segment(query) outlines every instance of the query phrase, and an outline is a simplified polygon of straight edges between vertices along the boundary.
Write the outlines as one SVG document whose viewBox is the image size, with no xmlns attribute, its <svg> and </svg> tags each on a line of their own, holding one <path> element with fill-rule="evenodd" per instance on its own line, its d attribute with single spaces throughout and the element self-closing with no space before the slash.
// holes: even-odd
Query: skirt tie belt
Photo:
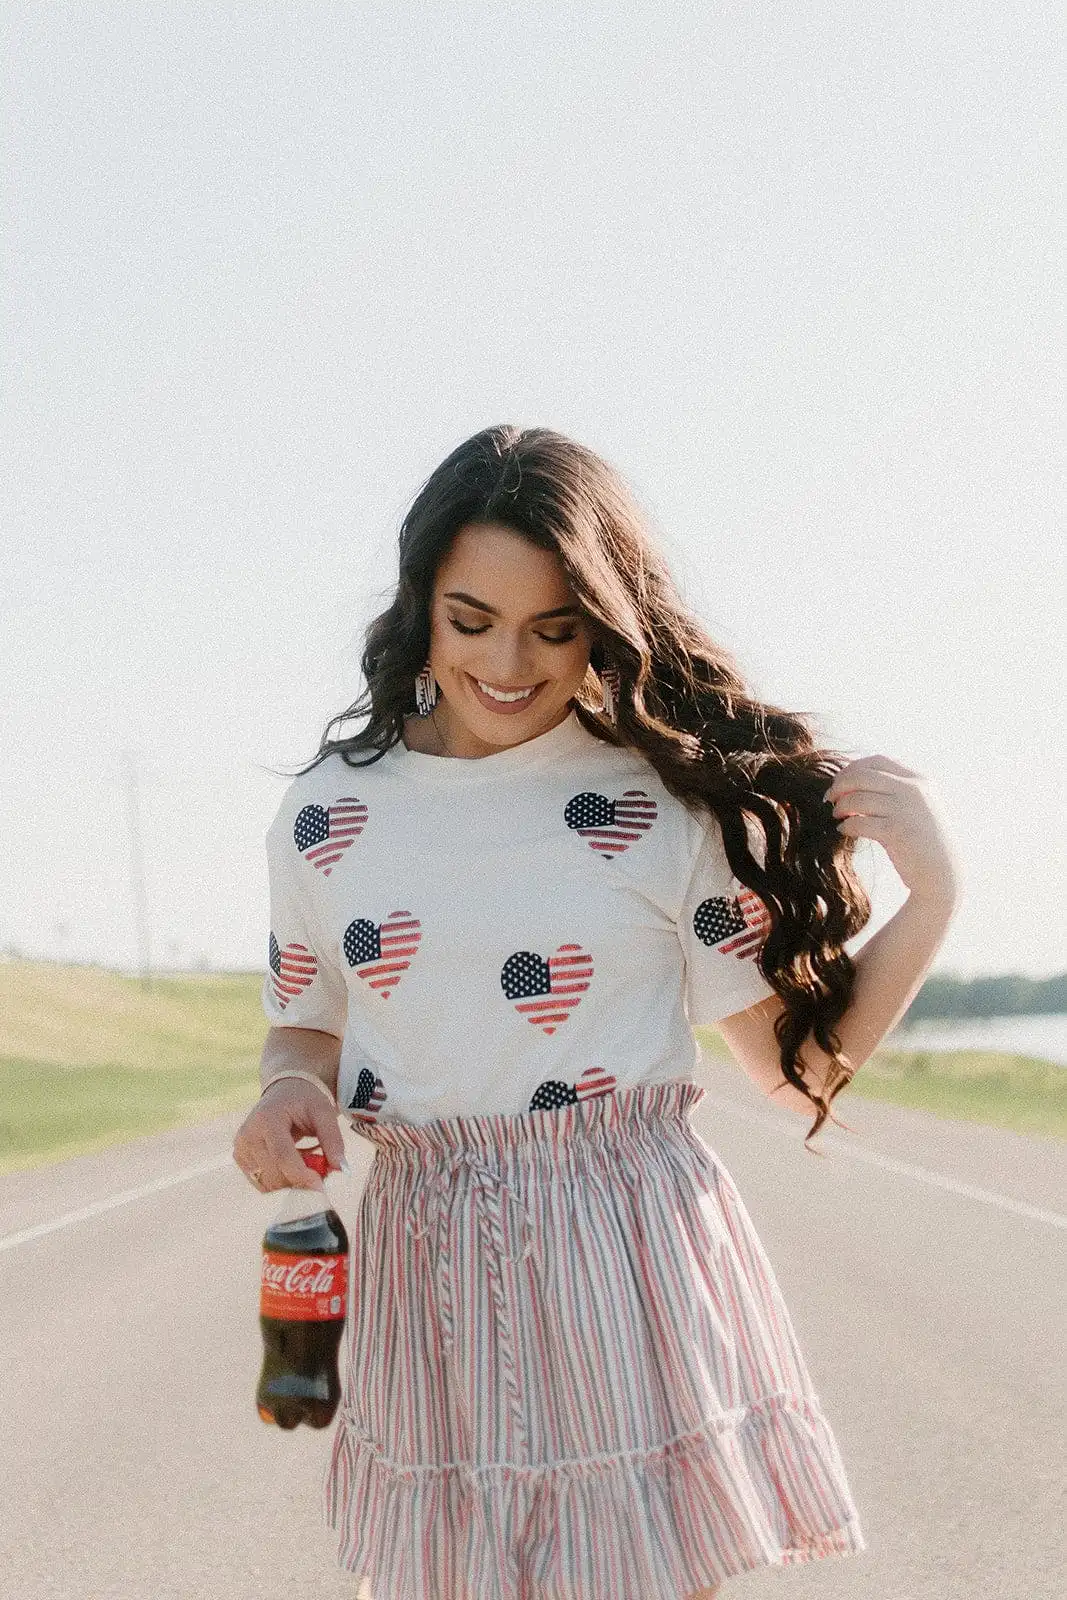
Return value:
<svg viewBox="0 0 1067 1600">
<path fill-rule="evenodd" d="M 537 1253 L 535 1231 L 524 1201 L 498 1170 L 483 1161 L 473 1149 L 465 1148 L 451 1153 L 442 1164 L 434 1162 L 416 1188 L 409 1213 L 414 1223 L 409 1232 L 414 1240 L 421 1241 L 432 1231 L 436 1231 L 436 1262 L 442 1338 L 450 1355 L 455 1350 L 455 1311 L 452 1276 L 452 1256 L 455 1226 L 464 1203 L 472 1196 L 478 1229 L 484 1243 L 490 1294 L 501 1332 L 499 1350 L 517 1448 L 520 1441 L 528 1446 L 528 1434 L 514 1358 L 515 1328 L 508 1285 L 508 1271 Z M 505 1215 L 506 1207 L 512 1207 L 522 1244 L 516 1252 L 509 1249 Z"/>
</svg>

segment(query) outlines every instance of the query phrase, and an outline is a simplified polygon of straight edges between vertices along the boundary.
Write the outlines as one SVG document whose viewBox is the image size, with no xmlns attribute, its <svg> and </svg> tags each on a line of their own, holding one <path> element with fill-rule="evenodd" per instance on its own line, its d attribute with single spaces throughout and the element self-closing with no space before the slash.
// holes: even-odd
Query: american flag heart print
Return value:
<svg viewBox="0 0 1067 1600">
<path fill-rule="evenodd" d="M 565 806 L 564 815 L 568 827 L 577 831 L 593 849 L 609 860 L 624 851 L 653 826 L 657 815 L 657 802 L 641 790 L 625 791 L 622 799 L 612 800 L 596 792 L 584 792 L 573 797 Z"/>
<path fill-rule="evenodd" d="M 614 1091 L 616 1087 L 616 1078 L 604 1069 L 596 1066 L 585 1069 L 575 1086 L 579 1099 L 592 1098 Z"/>
<path fill-rule="evenodd" d="M 388 997 L 417 951 L 421 936 L 420 922 L 408 911 L 393 911 L 379 926 L 365 918 L 356 919 L 345 929 L 342 944 L 349 965 L 355 968 L 359 977 L 384 998 Z"/>
<path fill-rule="evenodd" d="M 281 948 L 272 930 L 269 936 L 269 963 L 271 988 L 278 1006 L 284 1010 L 289 1002 L 309 987 L 317 974 L 317 958 L 304 944 L 291 943 Z"/>
<path fill-rule="evenodd" d="M 590 1067 L 583 1072 L 577 1084 L 572 1085 L 562 1080 L 546 1080 L 539 1084 L 532 1097 L 528 1107 L 529 1111 L 554 1110 L 615 1091 L 617 1079 L 600 1067 Z"/>
<path fill-rule="evenodd" d="M 359 1074 L 355 1091 L 352 1099 L 349 1103 L 349 1108 L 353 1113 L 353 1121 L 357 1118 L 367 1121 L 376 1119 L 387 1097 L 383 1081 L 367 1068 L 362 1068 Z"/>
<path fill-rule="evenodd" d="M 297 849 L 304 858 L 326 875 L 363 830 L 369 813 L 366 804 L 354 797 L 342 797 L 326 808 L 318 804 L 306 804 L 297 815 L 294 826 L 294 839 Z"/>
<path fill-rule="evenodd" d="M 506 996 L 516 1002 L 516 1010 L 549 1035 L 566 1019 L 589 987 L 593 972 L 592 957 L 577 944 L 561 945 L 546 963 L 536 952 L 518 951 L 507 960 L 501 974 L 501 980 Z"/>
<path fill-rule="evenodd" d="M 762 901 L 746 887 L 737 897 L 712 897 L 701 902 L 694 915 L 693 926 L 698 937 L 705 945 L 717 947 L 721 953 L 742 959 L 754 957 L 770 929 L 770 917 Z"/>
</svg>

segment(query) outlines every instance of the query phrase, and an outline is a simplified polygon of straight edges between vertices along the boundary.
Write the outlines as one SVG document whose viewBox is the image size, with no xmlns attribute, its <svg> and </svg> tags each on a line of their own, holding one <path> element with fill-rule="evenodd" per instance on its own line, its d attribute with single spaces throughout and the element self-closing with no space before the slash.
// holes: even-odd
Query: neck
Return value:
<svg viewBox="0 0 1067 1600">
<path fill-rule="evenodd" d="M 449 715 L 447 702 L 439 701 L 426 720 L 434 740 L 434 753 L 458 759 L 476 759 L 496 754 L 515 745 L 489 745 L 462 725 L 457 725 Z M 569 717 L 572 708 L 569 702 L 550 727 L 558 727 Z M 539 728 L 528 737 L 534 738 L 548 732 L 551 728 Z"/>
</svg>

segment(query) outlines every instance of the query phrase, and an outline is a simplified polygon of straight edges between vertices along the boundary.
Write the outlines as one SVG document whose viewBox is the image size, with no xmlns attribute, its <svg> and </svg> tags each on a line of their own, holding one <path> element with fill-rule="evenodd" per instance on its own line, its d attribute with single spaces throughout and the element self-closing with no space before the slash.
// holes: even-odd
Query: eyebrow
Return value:
<svg viewBox="0 0 1067 1600">
<path fill-rule="evenodd" d="M 463 592 L 454 591 L 446 593 L 444 597 L 459 600 L 479 610 L 500 617 L 501 613 L 489 605 Z M 531 620 L 542 620 L 579 614 L 579 606 L 571 605 L 540 613 L 535 615 Z"/>
</svg>

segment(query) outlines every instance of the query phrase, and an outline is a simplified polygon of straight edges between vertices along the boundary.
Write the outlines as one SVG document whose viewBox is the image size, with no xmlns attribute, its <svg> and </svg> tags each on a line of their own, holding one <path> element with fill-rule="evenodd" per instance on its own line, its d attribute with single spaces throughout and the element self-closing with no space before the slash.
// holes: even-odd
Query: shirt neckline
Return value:
<svg viewBox="0 0 1067 1600">
<path fill-rule="evenodd" d="M 401 772 L 418 783 L 433 784 L 472 785 L 510 777 L 550 761 L 564 758 L 574 753 L 592 737 L 583 726 L 572 708 L 565 720 L 543 733 L 520 744 L 482 757 L 470 758 L 438 756 L 411 750 L 400 739 L 388 752 Z"/>
</svg>

